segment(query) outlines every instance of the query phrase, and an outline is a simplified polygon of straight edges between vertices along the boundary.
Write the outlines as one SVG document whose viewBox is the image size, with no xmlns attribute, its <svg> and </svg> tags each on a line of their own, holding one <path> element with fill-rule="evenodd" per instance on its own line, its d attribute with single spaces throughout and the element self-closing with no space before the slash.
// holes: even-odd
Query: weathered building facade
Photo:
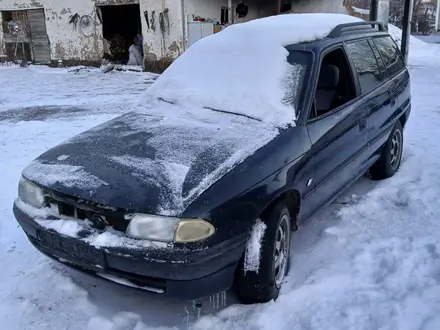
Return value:
<svg viewBox="0 0 440 330">
<path fill-rule="evenodd" d="M 275 14 L 280 7 L 297 12 L 346 12 L 343 5 L 343 0 L 304 0 L 300 1 L 278 0 L 244 0 L 247 6 L 246 15 L 237 15 L 235 8 L 238 1 L 233 1 L 235 7 L 228 7 L 228 0 L 67 0 L 0 0 L 0 22 L 2 26 L 0 33 L 0 53 L 6 53 L 16 57 L 24 56 L 28 61 L 57 63 L 61 61 L 67 64 L 83 63 L 87 64 L 100 63 L 106 50 L 106 41 L 116 37 L 124 39 L 120 46 L 127 50 L 135 35 L 142 36 L 143 53 L 146 69 L 156 71 L 167 65 L 193 43 L 203 37 L 218 31 L 229 22 L 237 23 Z M 9 24 L 11 22 L 19 22 L 18 26 Z M 15 27 L 19 32 L 11 31 Z"/>
</svg>

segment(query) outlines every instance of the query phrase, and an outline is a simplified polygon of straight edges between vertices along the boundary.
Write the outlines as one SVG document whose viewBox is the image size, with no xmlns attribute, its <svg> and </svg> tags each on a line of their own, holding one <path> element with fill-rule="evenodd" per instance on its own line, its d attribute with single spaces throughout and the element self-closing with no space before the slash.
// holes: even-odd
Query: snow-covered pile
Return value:
<svg viewBox="0 0 440 330">
<path fill-rule="evenodd" d="M 395 40 L 399 47 L 401 46 L 402 32 L 402 30 L 394 25 L 389 23 L 388 27 L 388 31 L 391 36 Z M 428 47 L 427 43 L 413 36 L 410 36 L 410 44 L 411 50 L 418 50 L 422 48 L 424 50 Z"/>
<path fill-rule="evenodd" d="M 291 105 L 282 103 L 286 93 L 283 83 L 292 71 L 292 66 L 287 63 L 287 45 L 311 41 L 326 37 L 334 27 L 340 24 L 360 21 L 360 19 L 348 15 L 336 14 L 314 14 L 290 14 L 269 17 L 231 26 L 216 34 L 202 39 L 192 46 L 167 69 L 147 91 L 143 103 L 149 97 L 160 97 L 181 104 L 187 103 L 243 114 L 281 126 L 292 123 L 296 117 Z"/>
<path fill-rule="evenodd" d="M 246 248 L 244 263 L 244 272 L 252 271 L 258 273 L 260 268 L 261 251 L 262 247 L 262 242 L 265 232 L 268 226 L 258 218 L 257 220 L 253 227 L 252 226 L 251 234 L 250 238 L 247 243 Z"/>
<path fill-rule="evenodd" d="M 431 44 L 427 43 L 420 39 L 414 36 L 410 36 L 410 40 L 408 56 L 408 65 L 421 67 L 422 66 L 427 67 L 431 67 L 436 68 L 440 66 L 440 45 L 436 44 Z M 401 29 L 389 23 L 389 32 L 392 37 L 396 42 L 400 49 L 401 44 L 402 34 Z"/>
</svg>

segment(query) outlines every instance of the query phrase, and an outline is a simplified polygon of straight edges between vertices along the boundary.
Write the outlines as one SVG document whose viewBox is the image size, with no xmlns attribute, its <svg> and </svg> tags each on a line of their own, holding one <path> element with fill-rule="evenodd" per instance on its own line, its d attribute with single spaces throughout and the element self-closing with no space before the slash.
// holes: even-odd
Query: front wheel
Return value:
<svg viewBox="0 0 440 330">
<path fill-rule="evenodd" d="M 371 176 L 373 180 L 380 180 L 388 178 L 393 176 L 397 172 L 400 167 L 402 158 L 403 150 L 403 131 L 402 124 L 398 121 L 391 133 L 388 139 L 381 152 L 380 158 L 378 160 L 369 170 Z"/>
<path fill-rule="evenodd" d="M 238 270 L 236 279 L 237 289 L 239 295 L 243 303 L 262 303 L 267 302 L 278 297 L 284 278 L 288 271 L 290 256 L 291 226 L 291 217 L 288 209 L 283 202 L 279 202 L 264 212 L 261 218 L 261 223 L 257 222 L 256 226 L 263 226 L 264 230 L 263 235 L 259 236 L 260 242 L 256 241 L 254 233 L 251 233 L 251 237 L 248 243 L 243 262 Z M 253 244 L 257 244 L 259 248 L 259 256 L 249 255 L 255 252 Z M 249 266 L 248 258 L 252 258 L 252 265 Z M 263 229 L 254 227 L 252 231 Z"/>
</svg>

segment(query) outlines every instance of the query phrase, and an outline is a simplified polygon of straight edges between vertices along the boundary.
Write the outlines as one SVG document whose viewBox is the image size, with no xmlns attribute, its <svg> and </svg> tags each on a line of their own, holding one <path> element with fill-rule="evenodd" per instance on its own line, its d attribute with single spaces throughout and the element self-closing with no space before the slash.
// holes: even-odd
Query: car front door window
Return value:
<svg viewBox="0 0 440 330">
<path fill-rule="evenodd" d="M 311 113 L 309 117 L 309 120 L 321 117 L 329 113 L 356 98 L 356 93 L 351 72 L 343 49 L 338 47 L 338 48 L 326 54 L 321 63 L 316 90 Z"/>
</svg>

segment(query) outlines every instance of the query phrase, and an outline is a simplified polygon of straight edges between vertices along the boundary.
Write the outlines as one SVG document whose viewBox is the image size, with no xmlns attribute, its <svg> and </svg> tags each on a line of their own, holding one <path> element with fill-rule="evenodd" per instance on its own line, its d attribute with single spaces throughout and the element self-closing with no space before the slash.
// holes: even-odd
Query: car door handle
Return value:
<svg viewBox="0 0 440 330">
<path fill-rule="evenodd" d="M 367 120 L 365 119 L 361 120 L 359 123 L 359 127 L 361 131 L 366 129 L 367 127 Z"/>
<path fill-rule="evenodd" d="M 396 102 L 396 98 L 394 94 L 393 93 L 389 91 L 388 93 L 390 105 L 393 106 L 395 106 Z"/>
</svg>

